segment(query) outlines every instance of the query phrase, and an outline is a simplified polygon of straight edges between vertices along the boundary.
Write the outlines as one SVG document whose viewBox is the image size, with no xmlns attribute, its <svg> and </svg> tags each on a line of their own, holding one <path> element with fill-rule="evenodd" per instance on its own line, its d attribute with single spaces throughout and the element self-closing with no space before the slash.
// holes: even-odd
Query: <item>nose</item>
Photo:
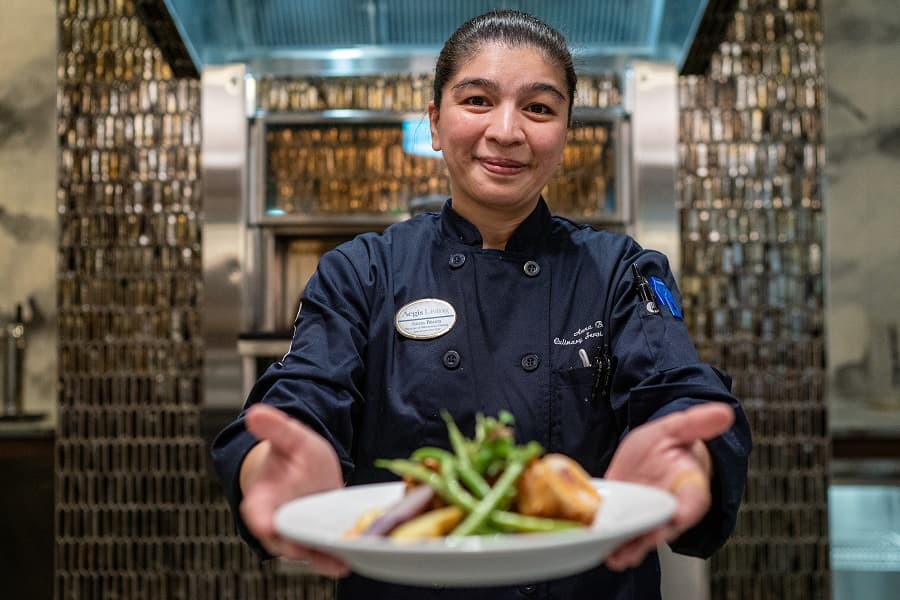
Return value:
<svg viewBox="0 0 900 600">
<path fill-rule="evenodd" d="M 521 117 L 518 110 L 515 106 L 505 104 L 500 106 L 495 110 L 490 113 L 491 117 L 488 127 L 485 134 L 488 139 L 502 145 L 511 145 L 523 142 L 525 135 L 520 121 Z"/>
</svg>

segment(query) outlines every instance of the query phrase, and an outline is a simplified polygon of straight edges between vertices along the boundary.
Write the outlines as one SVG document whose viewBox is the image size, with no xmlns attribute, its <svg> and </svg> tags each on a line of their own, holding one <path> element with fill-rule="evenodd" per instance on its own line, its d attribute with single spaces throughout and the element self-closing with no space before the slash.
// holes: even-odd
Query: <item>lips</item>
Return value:
<svg viewBox="0 0 900 600">
<path fill-rule="evenodd" d="M 504 158 L 494 157 L 479 158 L 479 160 L 486 170 L 492 173 L 503 175 L 510 175 L 519 173 L 527 167 L 526 163 Z"/>
</svg>

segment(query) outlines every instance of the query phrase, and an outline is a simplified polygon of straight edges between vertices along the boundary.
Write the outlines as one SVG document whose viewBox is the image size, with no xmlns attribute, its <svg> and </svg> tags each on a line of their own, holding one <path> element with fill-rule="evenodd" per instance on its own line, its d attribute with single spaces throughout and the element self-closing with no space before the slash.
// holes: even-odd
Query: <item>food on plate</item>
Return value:
<svg viewBox="0 0 900 600">
<path fill-rule="evenodd" d="M 401 524 L 390 532 L 390 537 L 400 541 L 415 541 L 443 536 L 461 522 L 465 515 L 463 509 L 454 505 L 449 505 L 441 508 L 429 511 Z"/>
<path fill-rule="evenodd" d="M 452 538 L 470 535 L 488 535 L 502 533 L 533 533 L 562 531 L 591 525 L 601 503 L 601 498 L 589 476 L 577 462 L 561 454 L 546 454 L 538 442 L 516 445 L 512 432 L 513 416 L 504 410 L 496 418 L 477 415 L 474 438 L 465 438 L 450 415 L 444 410 L 442 416 L 447 426 L 452 451 L 434 447 L 419 448 L 407 459 L 379 460 L 375 464 L 402 477 L 406 483 L 405 494 L 391 506 L 374 508 L 364 513 L 346 534 L 350 537 L 386 536 L 399 541 L 414 541 L 445 536 Z"/>
<path fill-rule="evenodd" d="M 533 462 L 523 473 L 517 484 L 519 512 L 528 515 L 569 519 L 588 525 L 592 523 L 600 502 L 599 496 L 588 475 L 577 462 L 562 454 L 548 454 Z"/>
</svg>

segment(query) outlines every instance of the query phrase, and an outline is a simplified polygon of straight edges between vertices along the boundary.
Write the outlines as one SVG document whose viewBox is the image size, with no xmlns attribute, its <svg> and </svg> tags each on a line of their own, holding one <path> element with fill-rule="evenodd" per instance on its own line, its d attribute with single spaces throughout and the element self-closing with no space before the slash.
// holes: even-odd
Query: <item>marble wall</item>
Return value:
<svg viewBox="0 0 900 600">
<path fill-rule="evenodd" d="M 833 430 L 860 429 L 889 429 L 900 434 L 900 255 L 900 81 L 897 76 L 900 59 L 900 6 L 896 0 L 823 0 L 824 45 L 827 80 L 826 144 L 827 162 L 824 196 L 826 200 L 827 310 L 827 349 L 832 407 L 831 422 Z"/>
<path fill-rule="evenodd" d="M 57 224 L 55 202 L 56 7 L 53 0 L 3 0 L 4 17 L 0 22 L 0 323 L 9 319 L 18 303 L 24 304 L 29 346 L 26 351 L 25 412 L 45 412 L 53 419 L 56 405 L 56 302 L 55 269 L 57 246 Z"/>
</svg>

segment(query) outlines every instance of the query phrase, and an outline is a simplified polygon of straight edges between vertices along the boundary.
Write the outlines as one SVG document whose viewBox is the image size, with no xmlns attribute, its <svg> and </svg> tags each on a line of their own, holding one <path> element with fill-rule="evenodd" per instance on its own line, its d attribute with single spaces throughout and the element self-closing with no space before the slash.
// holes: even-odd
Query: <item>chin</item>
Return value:
<svg viewBox="0 0 900 600">
<path fill-rule="evenodd" d="M 510 194 L 511 193 L 495 194 L 486 193 L 480 197 L 482 203 L 488 205 L 499 208 L 512 208 L 534 203 L 537 199 L 537 195 Z"/>
</svg>

